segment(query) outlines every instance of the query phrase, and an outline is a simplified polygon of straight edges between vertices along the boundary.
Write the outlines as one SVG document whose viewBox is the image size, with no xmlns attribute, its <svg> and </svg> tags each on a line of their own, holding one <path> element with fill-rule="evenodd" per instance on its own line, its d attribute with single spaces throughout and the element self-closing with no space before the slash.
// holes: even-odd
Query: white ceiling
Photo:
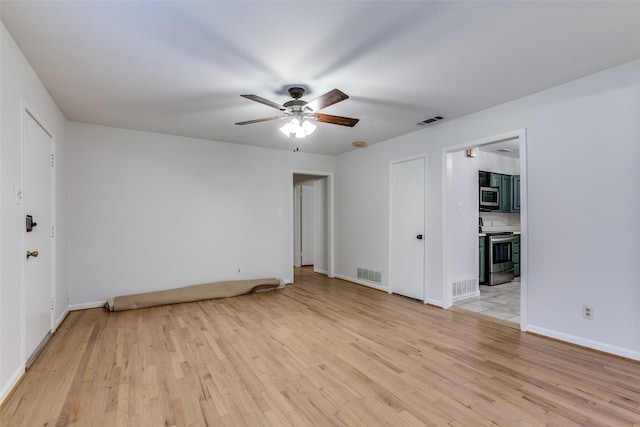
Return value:
<svg viewBox="0 0 640 427">
<path fill-rule="evenodd" d="M 355 128 L 320 123 L 315 133 L 304 140 L 299 150 L 332 155 L 352 150 L 352 141 L 364 141 L 369 145 L 423 128 L 415 124 L 437 114 L 445 117 L 445 121 L 512 100 L 640 57 L 640 1 L 539 2 L 321 1 L 221 1 L 197 2 L 1 1 L 2 20 L 67 118 L 74 121 L 290 150 L 292 144 L 277 130 L 280 120 L 237 127 L 235 122 L 279 115 L 279 111 L 238 96 L 253 93 L 281 104 L 289 99 L 285 89 L 292 85 L 303 85 L 309 89 L 305 101 L 338 87 L 351 98 L 322 110 L 326 114 L 360 118 Z"/>
<path fill-rule="evenodd" d="M 519 157 L 520 140 L 518 138 L 501 141 L 488 144 L 478 147 L 478 150 L 489 153 L 518 159 Z"/>
</svg>

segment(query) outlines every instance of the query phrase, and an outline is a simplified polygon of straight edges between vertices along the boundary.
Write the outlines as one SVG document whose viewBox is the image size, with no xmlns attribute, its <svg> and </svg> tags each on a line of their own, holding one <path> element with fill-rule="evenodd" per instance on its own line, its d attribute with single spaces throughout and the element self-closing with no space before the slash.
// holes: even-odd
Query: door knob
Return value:
<svg viewBox="0 0 640 427">
<path fill-rule="evenodd" d="M 423 239 L 423 235 L 422 234 L 419 234 L 415 237 L 419 240 L 422 240 Z"/>
<path fill-rule="evenodd" d="M 28 251 L 27 251 L 26 255 L 27 259 L 31 257 L 38 257 L 39 254 L 38 251 L 32 251 L 34 252 Z"/>
</svg>

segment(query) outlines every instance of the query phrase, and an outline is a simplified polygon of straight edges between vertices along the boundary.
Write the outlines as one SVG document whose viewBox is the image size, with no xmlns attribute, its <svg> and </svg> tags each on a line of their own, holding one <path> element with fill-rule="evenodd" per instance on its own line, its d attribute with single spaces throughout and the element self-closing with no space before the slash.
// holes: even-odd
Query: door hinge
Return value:
<svg viewBox="0 0 640 427">
<path fill-rule="evenodd" d="M 54 308 L 54 299 L 52 296 L 51 301 L 51 309 L 53 312 Z"/>
<path fill-rule="evenodd" d="M 51 238 L 55 238 L 55 229 L 53 224 L 51 227 Z"/>
<path fill-rule="evenodd" d="M 52 168 L 55 167 L 55 154 L 51 154 L 51 166 Z"/>
</svg>

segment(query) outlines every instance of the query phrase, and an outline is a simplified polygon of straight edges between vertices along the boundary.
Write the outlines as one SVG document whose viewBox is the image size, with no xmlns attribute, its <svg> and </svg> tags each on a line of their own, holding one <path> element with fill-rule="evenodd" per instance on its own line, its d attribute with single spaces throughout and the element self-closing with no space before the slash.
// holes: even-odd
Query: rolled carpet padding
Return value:
<svg viewBox="0 0 640 427">
<path fill-rule="evenodd" d="M 120 311 L 158 306 L 178 303 L 200 301 L 210 299 L 223 298 L 276 289 L 284 286 L 284 283 L 280 279 L 272 278 L 263 279 L 228 281 L 215 282 L 189 286 L 185 287 L 159 291 L 115 297 L 107 302 L 107 308 L 111 311 Z"/>
</svg>

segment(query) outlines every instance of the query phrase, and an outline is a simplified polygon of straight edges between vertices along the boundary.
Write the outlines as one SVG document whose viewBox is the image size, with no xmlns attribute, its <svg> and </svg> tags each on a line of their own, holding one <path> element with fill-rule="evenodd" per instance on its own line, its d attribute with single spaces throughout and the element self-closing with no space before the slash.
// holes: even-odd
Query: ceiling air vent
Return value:
<svg viewBox="0 0 640 427">
<path fill-rule="evenodd" d="M 427 125 L 441 120 L 444 118 L 441 116 L 436 116 L 429 118 L 418 123 L 416 124 L 422 126 Z"/>
</svg>

